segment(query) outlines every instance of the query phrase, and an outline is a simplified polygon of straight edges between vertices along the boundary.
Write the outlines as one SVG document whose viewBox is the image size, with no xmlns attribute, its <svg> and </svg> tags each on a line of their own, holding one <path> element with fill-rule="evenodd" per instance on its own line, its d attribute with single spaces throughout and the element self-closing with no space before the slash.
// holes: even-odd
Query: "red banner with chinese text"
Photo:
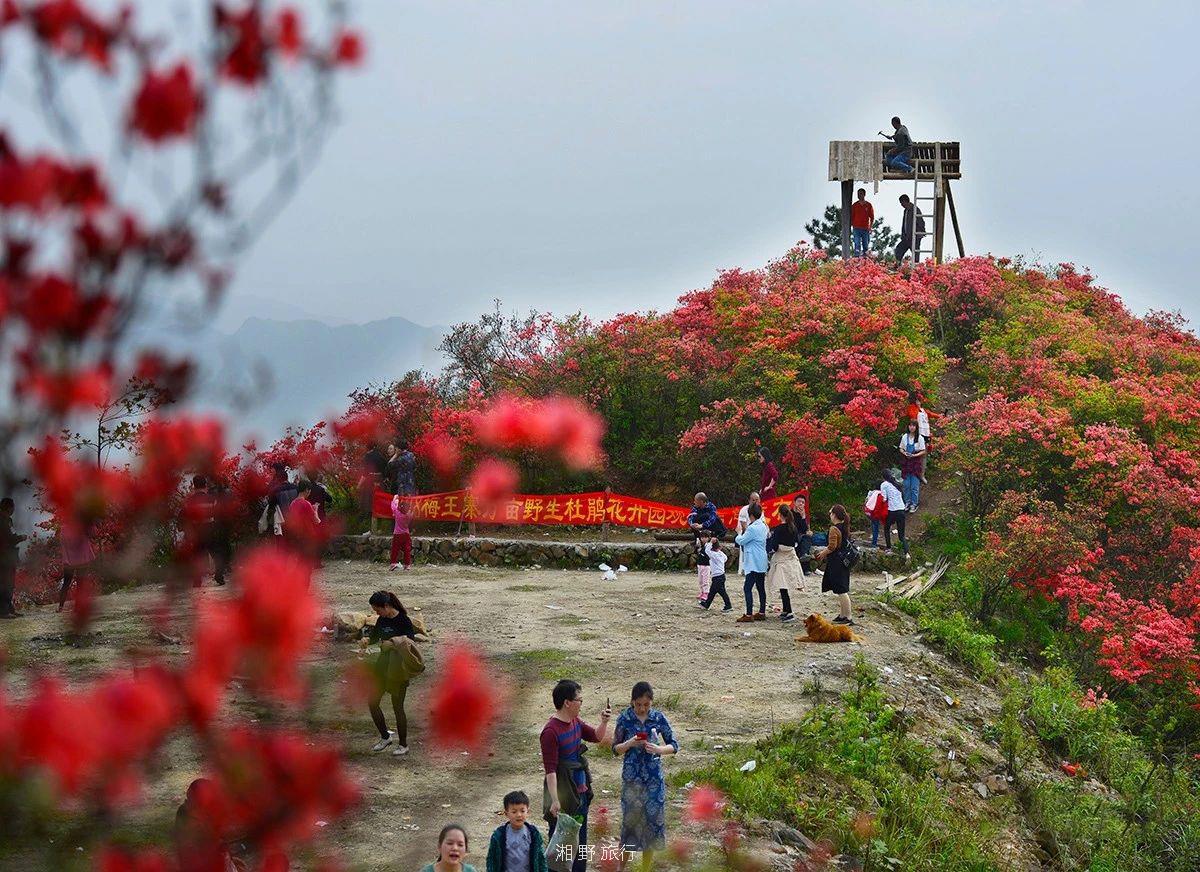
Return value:
<svg viewBox="0 0 1200 872">
<path fill-rule="evenodd" d="M 504 503 L 485 509 L 477 504 L 468 490 L 404 497 L 412 520 L 447 521 L 469 521 L 510 525 L 602 525 L 606 520 L 618 526 L 660 529 L 685 529 L 691 508 L 659 503 L 625 495 L 600 492 L 552 495 L 517 494 Z M 378 489 L 374 495 L 373 516 L 390 519 L 392 495 Z M 765 501 L 763 510 L 769 519 L 775 519 L 775 509 L 800 495 L 807 497 L 807 491 L 798 491 Z M 718 515 L 727 528 L 735 529 L 740 506 L 717 508 Z"/>
</svg>

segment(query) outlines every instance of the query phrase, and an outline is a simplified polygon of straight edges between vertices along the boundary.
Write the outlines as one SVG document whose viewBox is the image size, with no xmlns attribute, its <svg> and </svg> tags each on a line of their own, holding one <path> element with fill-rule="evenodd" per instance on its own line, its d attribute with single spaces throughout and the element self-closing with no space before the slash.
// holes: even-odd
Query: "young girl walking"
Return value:
<svg viewBox="0 0 1200 872">
<path fill-rule="evenodd" d="M 398 494 L 392 498 L 391 507 L 394 520 L 394 527 L 390 555 L 390 569 L 393 571 L 401 567 L 406 571 L 410 568 L 412 544 L 410 529 L 410 518 L 406 502 Z M 402 555 L 403 563 L 399 562 Z"/>
<path fill-rule="evenodd" d="M 63 567 L 57 612 L 62 612 L 72 586 L 78 574 L 84 573 L 97 556 L 86 531 L 77 531 L 65 526 L 59 530 Z"/>
<path fill-rule="evenodd" d="M 694 549 L 696 556 L 699 594 L 698 603 L 702 605 L 709 593 L 711 581 L 711 568 L 710 559 L 706 549 L 709 537 L 707 535 L 697 537 L 694 543 Z"/>
<path fill-rule="evenodd" d="M 704 600 L 697 605 L 701 608 L 708 609 L 719 594 L 725 604 L 722 612 L 727 613 L 734 611 L 726 589 L 725 565 L 727 560 L 727 556 L 720 547 L 720 538 L 716 536 L 710 536 L 704 543 L 704 551 L 709 562 L 711 574 L 709 590 Z"/>
</svg>

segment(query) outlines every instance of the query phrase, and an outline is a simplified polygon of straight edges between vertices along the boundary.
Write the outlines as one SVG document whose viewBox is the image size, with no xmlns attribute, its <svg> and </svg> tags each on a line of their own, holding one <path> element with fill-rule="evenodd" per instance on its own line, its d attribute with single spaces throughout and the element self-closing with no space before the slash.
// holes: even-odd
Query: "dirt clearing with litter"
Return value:
<svg viewBox="0 0 1200 872">
<path fill-rule="evenodd" d="M 991 758 L 996 752 L 977 738 L 999 709 L 998 695 L 922 644 L 910 618 L 872 596 L 879 576 L 854 577 L 855 616 L 863 644 L 794 645 L 803 623 L 781 624 L 777 612 L 758 624 L 734 623 L 742 608 L 740 576 L 729 576 L 733 613 L 697 609 L 695 572 L 623 573 L 607 582 L 599 571 L 513 570 L 437 565 L 390 572 L 385 564 L 339 561 L 326 564 L 321 577 L 329 612 L 368 611 L 367 598 L 377 589 L 390 589 L 431 629 L 431 639 L 422 645 L 429 668 L 411 684 L 408 696 L 410 754 L 401 758 L 369 752 L 377 738 L 365 706 L 346 703 L 345 667 L 358 658 L 355 645 L 321 634 L 310 658 L 315 687 L 299 728 L 340 740 L 364 786 L 363 805 L 349 822 L 329 826 L 325 834 L 351 869 L 415 869 L 435 858 L 437 830 L 448 821 L 463 823 L 471 837 L 471 862 L 482 868 L 489 833 L 502 821 L 501 797 L 515 788 L 529 793 L 540 826 L 542 770 L 537 736 L 553 710 L 549 692 L 557 678 L 576 678 L 584 687 L 583 719 L 595 725 L 607 698 L 612 700 L 615 721 L 637 680 L 651 682 L 681 744 L 680 756 L 666 760 L 667 773 L 701 764 L 723 749 L 752 742 L 844 690 L 855 653 L 861 651 L 881 670 L 891 698 L 915 712 L 918 730 L 933 741 L 965 744 Z M 167 659 L 186 656 L 189 639 L 176 646 L 152 639 L 145 616 L 162 589 L 144 588 L 103 597 L 93 629 L 99 634 L 81 648 L 62 643 L 63 620 L 46 607 L 0 627 L 13 665 L 53 664 L 72 681 L 94 676 L 117 664 L 129 649 L 148 649 Z M 507 686 L 507 703 L 486 756 L 435 754 L 430 735 L 439 729 L 428 715 L 428 694 L 449 644 L 463 640 L 480 650 Z M 152 781 L 138 825 L 147 835 L 166 832 L 190 780 L 198 776 L 198 756 L 187 739 L 170 742 L 162 776 Z M 620 761 L 604 748 L 589 753 L 598 800 L 619 821 Z M 797 615 L 837 613 L 833 595 L 820 595 L 820 578 L 809 578 L 803 591 L 793 594 Z M 683 791 L 670 789 L 669 832 L 680 832 Z M 20 694 L 26 670 L 9 672 L 10 689 Z M 242 709 L 263 722 L 278 716 L 272 711 Z M 225 597 L 223 590 L 206 587 L 199 597 Z M 233 706 L 245 705 L 235 688 Z M 390 706 L 382 705 L 391 727 Z"/>
</svg>

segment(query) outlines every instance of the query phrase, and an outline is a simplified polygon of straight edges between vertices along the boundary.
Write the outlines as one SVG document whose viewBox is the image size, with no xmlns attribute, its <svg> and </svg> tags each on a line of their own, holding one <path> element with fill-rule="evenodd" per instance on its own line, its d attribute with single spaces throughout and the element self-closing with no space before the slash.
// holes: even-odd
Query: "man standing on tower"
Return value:
<svg viewBox="0 0 1200 872">
<path fill-rule="evenodd" d="M 895 132 L 892 136 L 879 131 L 879 133 L 894 142 L 894 146 L 885 153 L 884 162 L 886 167 L 899 170 L 906 173 L 915 172 L 909 161 L 912 145 L 912 141 L 906 126 L 901 123 L 901 119 L 897 116 L 890 119 Z"/>
<path fill-rule="evenodd" d="M 874 217 L 872 204 L 866 200 L 866 191 L 863 187 L 857 190 L 857 200 L 851 205 L 851 222 L 853 242 L 853 249 L 855 257 L 868 257 L 870 248 L 870 235 Z"/>
</svg>

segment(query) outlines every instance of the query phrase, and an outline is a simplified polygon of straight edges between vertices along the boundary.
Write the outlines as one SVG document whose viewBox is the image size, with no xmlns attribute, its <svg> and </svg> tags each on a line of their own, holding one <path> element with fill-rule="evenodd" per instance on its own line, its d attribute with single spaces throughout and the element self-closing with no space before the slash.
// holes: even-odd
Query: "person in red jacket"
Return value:
<svg viewBox="0 0 1200 872">
<path fill-rule="evenodd" d="M 872 204 L 866 200 L 866 191 L 863 187 L 857 190 L 857 200 L 851 205 L 851 222 L 854 256 L 864 258 L 869 256 L 871 229 L 875 218 Z"/>
<path fill-rule="evenodd" d="M 316 508 L 308 499 L 311 494 L 311 486 L 307 481 L 301 481 L 298 486 L 299 495 L 289 504 L 285 518 L 284 529 L 285 535 L 296 547 L 299 552 L 315 560 L 319 558 L 323 546 L 321 524 Z"/>
</svg>

